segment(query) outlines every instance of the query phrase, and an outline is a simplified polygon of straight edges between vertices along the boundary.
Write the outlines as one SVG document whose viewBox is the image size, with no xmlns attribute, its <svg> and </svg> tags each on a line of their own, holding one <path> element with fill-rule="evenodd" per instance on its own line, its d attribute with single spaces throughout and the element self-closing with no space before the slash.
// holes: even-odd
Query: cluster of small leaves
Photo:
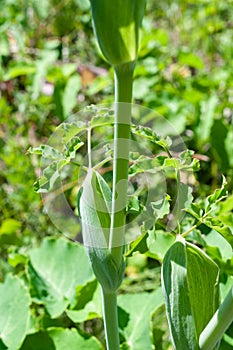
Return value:
<svg viewBox="0 0 233 350">
<path fill-rule="evenodd" d="M 229 259 L 232 255 L 231 251 L 233 247 L 233 236 L 232 225 L 233 213 L 232 215 L 233 201 L 232 196 L 227 197 L 227 184 L 224 177 L 221 188 L 215 190 L 214 193 L 203 199 L 198 198 L 198 200 L 189 202 L 187 206 L 182 209 L 186 214 L 174 233 L 181 234 L 187 239 L 198 244 L 206 249 L 208 249 L 210 233 L 218 248 L 218 244 L 228 246 L 224 249 L 228 252 Z M 132 256 L 133 253 L 137 251 L 143 253 L 147 252 L 151 256 L 153 256 L 153 250 L 152 246 L 155 242 L 156 252 L 156 258 L 158 258 L 160 248 L 162 252 L 161 243 L 158 237 L 162 236 L 164 241 L 167 241 L 166 248 L 167 250 L 170 245 L 169 241 L 174 243 L 174 234 L 168 232 L 164 232 L 164 226 L 158 221 L 170 214 L 170 197 L 167 195 L 164 199 L 155 203 L 151 203 L 156 218 L 157 224 L 149 230 L 142 225 L 142 235 L 130 245 L 130 249 L 127 253 L 127 256 Z M 219 248 L 217 256 L 221 256 Z M 232 265 L 233 261 L 231 257 L 231 263 Z M 163 258 L 164 254 L 160 257 Z"/>
<path fill-rule="evenodd" d="M 192 230 L 199 229 L 200 232 L 205 232 L 206 228 L 217 231 L 221 235 L 223 236 L 226 241 L 230 244 L 233 250 L 233 232 L 231 224 L 230 226 L 230 221 L 232 218 L 232 212 L 222 212 L 219 204 L 227 198 L 227 184 L 225 178 L 223 177 L 222 185 L 221 188 L 215 190 L 213 194 L 208 196 L 204 199 L 197 202 L 192 203 L 189 208 L 186 209 L 186 211 L 193 219 L 193 226 L 188 231 L 183 233 L 183 236 L 187 236 Z"/>
<path fill-rule="evenodd" d="M 46 145 L 42 145 L 36 148 L 29 148 L 28 153 L 40 155 L 44 159 L 48 160 L 48 159 L 53 161 L 43 170 L 43 175 L 35 182 L 34 186 L 34 190 L 38 193 L 45 193 L 50 191 L 53 189 L 56 182 L 60 177 L 60 171 L 75 158 L 77 150 L 81 148 L 84 144 L 79 137 L 73 136 L 68 142 L 64 144 L 63 151 L 59 151 L 53 147 Z"/>
<path fill-rule="evenodd" d="M 93 106 L 88 106 L 82 111 L 87 119 L 89 114 L 94 115 L 87 123 L 79 121 L 64 122 L 56 128 L 56 130 L 49 141 L 50 145 L 41 145 L 38 147 L 31 147 L 28 149 L 28 153 L 41 156 L 41 166 L 44 168 L 42 176 L 35 182 L 34 187 L 35 192 L 40 193 L 46 193 L 53 190 L 55 188 L 55 184 L 60 178 L 60 172 L 68 163 L 74 162 L 78 151 L 84 144 L 80 137 L 84 134 L 86 134 L 88 129 L 91 130 L 98 127 L 102 127 L 113 124 L 113 112 L 107 108 L 99 110 Z M 83 165 L 76 162 L 77 167 Z M 85 164 L 82 168 L 86 169 Z M 50 165 L 47 165 L 48 161 Z"/>
</svg>

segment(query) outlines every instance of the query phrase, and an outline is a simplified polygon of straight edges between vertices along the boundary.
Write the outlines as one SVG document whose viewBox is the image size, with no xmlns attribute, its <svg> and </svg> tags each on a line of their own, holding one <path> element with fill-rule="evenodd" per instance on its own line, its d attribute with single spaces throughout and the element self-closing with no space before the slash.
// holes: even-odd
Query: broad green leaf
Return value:
<svg viewBox="0 0 233 350">
<path fill-rule="evenodd" d="M 163 304 L 163 300 L 161 288 L 159 288 L 154 292 L 150 293 L 130 294 L 120 295 L 118 298 L 118 306 L 123 309 L 124 313 L 119 313 L 119 324 L 122 324 L 121 328 L 122 334 L 125 339 L 124 348 L 132 350 L 140 350 L 145 349 L 150 350 L 154 349 L 152 342 L 152 338 L 151 321 L 152 313 Z M 120 317 L 124 317 L 123 321 Z"/>
<path fill-rule="evenodd" d="M 84 247 L 70 242 L 64 238 L 54 239 L 56 238 L 48 238 L 43 240 L 42 245 L 38 248 L 34 249 L 30 252 L 29 275 L 31 283 L 32 295 L 35 301 L 39 303 L 44 303 L 47 310 L 52 318 L 58 317 L 70 304 L 72 305 L 75 303 L 76 291 L 77 286 L 82 286 L 94 278 Z"/>
<path fill-rule="evenodd" d="M 47 331 L 49 336 L 53 341 L 56 350 L 62 350 L 66 349 L 73 350 L 88 350 L 86 349 L 95 350 L 103 350 L 103 348 L 99 341 L 94 337 L 90 337 L 86 339 L 79 334 L 76 329 L 72 328 L 71 329 L 57 328 L 49 328 Z"/>
<path fill-rule="evenodd" d="M 2 344 L 6 346 L 8 350 L 15 350 L 19 348 L 27 334 L 27 330 L 30 314 L 30 307 L 31 301 L 30 296 L 28 291 L 21 280 L 17 276 L 7 275 L 4 283 L 0 284 L 0 339 Z"/>
<path fill-rule="evenodd" d="M 170 233 L 169 233 L 162 231 L 150 231 L 149 234 L 147 241 L 148 251 L 149 249 L 148 255 L 162 262 L 164 256 L 168 250 L 175 241 L 175 236 Z"/>
<path fill-rule="evenodd" d="M 181 238 L 179 238 L 168 251 L 164 259 L 162 269 L 162 285 L 170 331 L 173 345 L 175 349 L 184 349 L 199 350 L 198 342 L 199 336 L 215 312 L 218 306 L 218 280 L 219 270 L 216 264 L 201 250 L 197 247 Z"/>
<path fill-rule="evenodd" d="M 83 288 L 79 288 L 79 294 L 80 295 L 76 296 L 78 302 L 75 307 L 74 309 L 69 309 L 65 311 L 67 315 L 73 322 L 78 323 L 93 319 L 94 318 L 98 318 L 102 317 L 102 309 L 101 298 L 102 300 L 101 292 L 99 284 L 93 293 L 90 293 L 90 297 L 88 301 L 89 302 L 84 303 L 82 299 L 86 299 L 86 295 L 83 293 L 87 293 L 89 292 L 85 290 L 85 285 Z"/>
</svg>

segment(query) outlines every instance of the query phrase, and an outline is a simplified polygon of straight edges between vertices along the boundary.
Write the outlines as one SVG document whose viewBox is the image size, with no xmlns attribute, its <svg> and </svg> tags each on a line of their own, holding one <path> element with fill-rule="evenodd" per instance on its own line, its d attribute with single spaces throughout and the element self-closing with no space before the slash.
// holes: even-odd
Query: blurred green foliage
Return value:
<svg viewBox="0 0 233 350">
<path fill-rule="evenodd" d="M 92 349 L 102 349 L 103 327 L 100 318 L 98 302 L 93 296 L 97 292 L 95 283 L 81 281 L 73 300 L 68 300 L 63 292 L 59 294 L 68 309 L 54 319 L 42 304 L 57 293 L 50 293 L 51 286 L 32 264 L 33 249 L 47 236 L 59 234 L 43 210 L 41 198 L 33 192 L 33 183 L 39 175 L 39 158 L 26 154 L 29 147 L 36 147 L 47 140 L 56 127 L 72 113 L 76 113 L 88 105 L 113 101 L 113 72 L 99 55 L 92 31 L 89 0 L 5 0 L 0 2 L 0 240 L 0 281 L 4 280 L 8 271 L 20 277 L 9 277 L 5 283 L 19 291 L 26 300 L 28 296 L 22 285 L 22 280 L 27 285 L 33 284 L 32 279 L 37 277 L 39 289 L 32 291 L 33 301 L 31 308 L 30 325 L 20 331 L 19 339 L 26 339 L 21 349 L 29 349 L 31 345 L 43 340 L 45 349 L 54 349 L 54 344 L 64 341 L 64 336 L 75 346 L 89 347 L 84 341 L 90 333 L 98 338 L 88 338 Z M 135 102 L 158 112 L 170 121 L 186 143 L 188 149 L 192 149 L 201 166 L 193 181 L 194 196 L 200 208 L 204 205 L 203 200 L 220 185 L 223 173 L 226 178 L 230 195 L 233 188 L 233 48 L 232 44 L 233 28 L 233 1 L 215 0 L 168 0 L 160 2 L 149 0 L 143 26 L 141 49 L 135 73 L 134 92 Z M 127 277 L 121 289 L 122 294 L 136 292 L 135 302 L 141 303 L 139 291 L 150 292 L 159 285 L 158 270 L 162 259 L 172 240 L 172 236 L 164 236 L 159 232 L 149 234 L 147 238 L 148 252 L 128 258 Z M 190 235 L 189 240 L 199 242 L 221 268 L 222 296 L 232 282 L 232 252 L 227 243 L 216 234 L 213 226 L 202 225 Z M 231 194 L 227 200 L 214 209 L 214 214 L 232 228 L 233 198 Z M 153 337 L 158 349 L 169 349 L 166 330 L 164 324 L 154 326 Z M 122 309 L 129 300 L 123 294 L 120 304 L 122 343 L 126 342 L 132 331 L 123 325 L 128 312 Z M 232 347 L 232 329 L 230 329 L 219 349 L 226 350 Z M 87 300 L 80 299 L 81 306 L 76 302 L 82 288 L 87 294 Z M 74 192 L 68 187 L 67 196 L 74 208 Z M 182 227 L 193 225 L 194 218 L 187 216 Z M 162 252 L 156 248 L 156 234 L 164 248 Z M 155 314 L 165 314 L 158 302 L 158 308 L 152 318 L 155 323 Z M 0 347 L 4 347 L 4 340 L 0 339 Z M 133 303 L 127 305 L 130 310 Z M 29 311 L 25 308 L 25 317 Z M 78 331 L 70 330 L 76 327 Z"/>
</svg>

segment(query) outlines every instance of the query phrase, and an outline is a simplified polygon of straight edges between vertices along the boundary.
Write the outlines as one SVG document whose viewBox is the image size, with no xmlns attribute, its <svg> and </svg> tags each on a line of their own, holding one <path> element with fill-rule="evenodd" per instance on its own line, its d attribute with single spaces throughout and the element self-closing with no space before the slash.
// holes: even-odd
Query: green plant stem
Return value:
<svg viewBox="0 0 233 350">
<path fill-rule="evenodd" d="M 128 176 L 129 158 L 130 135 L 131 113 L 132 88 L 133 80 L 134 63 L 129 63 L 114 67 L 115 79 L 115 113 L 114 136 L 114 150 L 113 173 L 113 187 L 111 227 L 110 233 L 109 248 L 117 267 L 120 267 L 122 263 L 122 256 L 124 248 L 125 218 L 125 211 L 127 199 Z"/>
<path fill-rule="evenodd" d="M 114 149 L 113 172 L 112 207 L 109 247 L 112 257 L 116 265 L 117 270 L 121 270 L 124 247 L 125 219 L 125 211 L 127 200 L 128 174 L 130 137 L 131 111 L 132 88 L 134 64 L 130 63 L 114 67 L 115 79 L 115 112 L 114 135 Z M 103 311 L 107 350 L 119 350 L 120 347 L 118 325 L 117 304 L 117 291 L 108 292 L 102 288 Z"/>
<path fill-rule="evenodd" d="M 118 319 L 117 310 L 117 293 L 115 292 L 106 292 L 102 287 L 102 296 L 103 314 L 104 322 L 105 334 L 106 338 L 107 350 L 118 350 L 120 346 L 119 343 Z"/>
<path fill-rule="evenodd" d="M 233 321 L 233 286 L 224 300 L 201 334 L 199 340 L 199 344 L 200 350 L 213 350 L 214 347 L 222 337 L 227 329 Z"/>
</svg>

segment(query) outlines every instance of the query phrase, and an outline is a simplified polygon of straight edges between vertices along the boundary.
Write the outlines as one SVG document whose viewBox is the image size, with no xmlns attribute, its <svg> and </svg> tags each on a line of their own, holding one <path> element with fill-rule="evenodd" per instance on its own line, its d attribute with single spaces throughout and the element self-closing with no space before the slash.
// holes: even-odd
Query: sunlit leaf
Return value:
<svg viewBox="0 0 233 350">
<path fill-rule="evenodd" d="M 125 347 L 131 350 L 153 349 L 152 340 L 152 331 L 150 326 L 151 322 L 152 313 L 159 307 L 163 304 L 163 300 L 161 288 L 158 288 L 157 290 L 151 293 L 129 294 L 124 295 L 120 295 L 118 299 L 118 304 L 120 308 L 122 308 L 128 317 L 122 323 L 122 333 L 125 339 Z M 121 318 L 119 321 L 121 325 Z M 120 312 L 119 317 L 122 315 Z"/>
<path fill-rule="evenodd" d="M 95 350 L 103 350 L 103 348 L 99 341 L 94 337 L 85 338 L 80 335 L 75 328 L 67 329 L 56 327 L 58 328 L 49 328 L 47 331 L 49 336 L 53 341 L 56 350 L 62 350 L 66 349 L 75 350 L 79 349 L 80 350 L 84 350 L 88 349 Z"/>
<path fill-rule="evenodd" d="M 29 292 L 22 282 L 17 276 L 7 275 L 5 282 L 0 284 L 0 339 L 4 348 L 10 350 L 14 350 L 18 349 L 26 336 L 30 313 L 30 307 L 31 301 L 30 297 Z"/>
<path fill-rule="evenodd" d="M 148 251 L 148 255 L 161 262 L 162 262 L 165 254 L 175 241 L 175 236 L 170 233 L 169 233 L 162 231 L 150 231 L 149 234 L 147 241 Z"/>
<path fill-rule="evenodd" d="M 30 255 L 29 274 L 31 283 L 32 295 L 36 302 L 44 304 L 51 317 L 57 317 L 71 304 L 75 304 L 76 288 L 85 284 L 89 281 L 93 280 L 94 278 L 90 265 L 83 246 L 69 242 L 69 241 L 63 238 L 56 239 L 54 238 L 48 238 L 43 241 L 41 247 L 31 250 Z"/>
<path fill-rule="evenodd" d="M 219 270 L 216 264 L 199 248 L 179 237 L 168 251 L 164 259 L 162 269 L 162 283 L 168 320 L 173 346 L 178 349 L 188 349 L 199 350 L 198 340 L 201 333 L 215 312 L 218 306 L 218 282 Z"/>
</svg>

